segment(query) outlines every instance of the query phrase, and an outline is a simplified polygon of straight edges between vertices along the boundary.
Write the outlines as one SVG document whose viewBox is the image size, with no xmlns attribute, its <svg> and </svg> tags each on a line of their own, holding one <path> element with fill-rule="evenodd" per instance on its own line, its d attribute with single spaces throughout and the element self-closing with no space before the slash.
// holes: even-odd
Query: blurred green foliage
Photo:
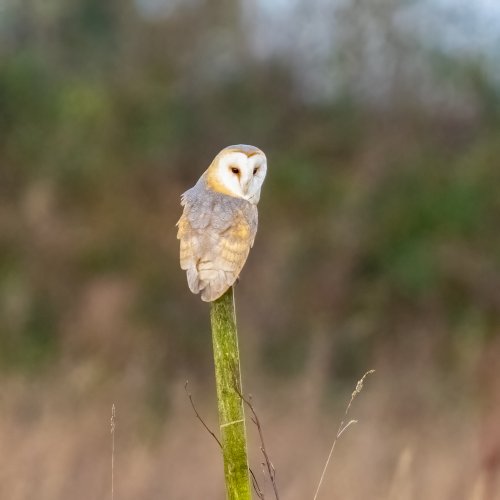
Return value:
<svg viewBox="0 0 500 500">
<path fill-rule="evenodd" d="M 195 181 L 219 149 L 231 143 L 253 143 L 266 150 L 270 168 L 261 203 L 259 236 L 237 291 L 243 331 L 255 332 L 258 363 L 279 375 L 298 374 L 306 366 L 311 338 L 328 331 L 332 376 L 349 378 L 390 355 L 411 361 L 416 352 L 404 346 L 416 335 L 433 345 L 437 360 L 453 358 L 465 334 L 481 345 L 498 333 L 500 274 L 500 129 L 499 89 L 481 70 L 480 62 L 429 54 L 435 86 L 451 82 L 463 98 L 456 107 L 429 104 L 407 90 L 382 106 L 362 98 L 349 86 L 335 94 L 312 99 L 297 80 L 296 66 L 281 57 L 261 59 L 240 48 L 243 26 L 234 22 L 233 11 L 221 1 L 183 8 L 155 21 L 143 18 L 133 2 L 76 1 L 70 4 L 55 2 L 47 12 L 33 2 L 8 10 L 12 22 L 2 24 L 0 67 L 0 363 L 3 368 L 33 371 L 83 357 L 102 359 L 124 371 L 128 363 L 137 363 L 147 373 L 152 400 L 164 378 L 188 371 L 202 377 L 210 370 L 208 309 L 189 293 L 179 265 L 174 225 L 180 214 L 179 195 Z M 204 51 L 214 36 L 229 54 L 237 54 L 229 72 L 205 71 L 211 60 Z"/>
</svg>

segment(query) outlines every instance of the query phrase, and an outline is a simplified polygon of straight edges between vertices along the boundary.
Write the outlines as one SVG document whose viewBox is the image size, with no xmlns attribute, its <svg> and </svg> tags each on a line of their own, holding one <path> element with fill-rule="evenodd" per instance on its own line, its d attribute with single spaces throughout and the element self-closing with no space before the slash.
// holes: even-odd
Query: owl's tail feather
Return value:
<svg viewBox="0 0 500 500">
<path fill-rule="evenodd" d="M 219 298 L 234 282 L 234 278 L 233 273 L 216 267 L 212 261 L 201 261 L 198 266 L 198 273 L 200 283 L 201 297 L 203 301 L 210 302 Z"/>
<path fill-rule="evenodd" d="M 186 269 L 188 285 L 192 293 L 196 294 L 200 293 L 202 301 L 209 302 L 217 299 L 233 284 L 235 280 L 232 272 L 226 272 L 222 270 L 215 270 L 208 266 L 207 263 L 198 262 L 198 265 L 191 266 Z"/>
<path fill-rule="evenodd" d="M 219 298 L 226 291 L 228 287 L 226 287 L 222 290 L 218 289 L 214 289 L 211 285 L 212 284 L 207 284 L 207 285 L 201 292 L 201 299 L 206 302 L 211 302 Z"/>
<path fill-rule="evenodd" d="M 199 293 L 202 287 L 200 287 L 200 281 L 198 271 L 194 265 L 193 267 L 191 267 L 186 270 L 187 274 L 187 277 L 188 285 L 192 293 L 197 294 Z"/>
</svg>

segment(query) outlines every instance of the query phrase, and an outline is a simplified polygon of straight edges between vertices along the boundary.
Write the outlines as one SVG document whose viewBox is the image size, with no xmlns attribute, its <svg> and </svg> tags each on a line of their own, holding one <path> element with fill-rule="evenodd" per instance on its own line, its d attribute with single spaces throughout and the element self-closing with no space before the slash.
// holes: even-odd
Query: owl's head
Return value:
<svg viewBox="0 0 500 500">
<path fill-rule="evenodd" d="M 232 196 L 245 199 L 254 204 L 258 203 L 260 196 L 261 187 L 265 178 L 267 169 L 267 160 L 265 154 L 259 149 L 253 146 L 247 145 L 234 145 L 225 148 L 217 155 L 206 172 L 206 181 L 209 188 L 215 191 Z"/>
</svg>

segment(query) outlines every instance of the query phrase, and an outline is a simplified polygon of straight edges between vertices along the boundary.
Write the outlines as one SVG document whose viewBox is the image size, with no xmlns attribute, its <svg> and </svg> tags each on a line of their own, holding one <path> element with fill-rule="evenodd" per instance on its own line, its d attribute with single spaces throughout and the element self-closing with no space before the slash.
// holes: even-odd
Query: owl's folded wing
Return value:
<svg viewBox="0 0 500 500">
<path fill-rule="evenodd" d="M 208 302 L 215 300 L 223 294 L 237 279 L 245 263 L 254 240 L 257 228 L 257 210 L 255 206 L 243 200 L 232 199 L 228 200 L 218 197 L 211 202 L 210 210 L 200 209 L 197 203 L 190 204 L 188 199 L 184 204 L 184 211 L 178 223 L 178 237 L 180 241 L 180 260 L 181 268 L 186 270 L 189 287 L 193 293 L 201 293 L 201 299 Z"/>
</svg>

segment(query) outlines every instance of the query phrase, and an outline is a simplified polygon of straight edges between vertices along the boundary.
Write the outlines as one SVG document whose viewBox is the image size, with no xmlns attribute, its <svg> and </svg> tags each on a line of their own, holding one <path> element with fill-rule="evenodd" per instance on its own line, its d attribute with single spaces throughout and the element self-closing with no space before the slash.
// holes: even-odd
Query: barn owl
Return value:
<svg viewBox="0 0 500 500">
<path fill-rule="evenodd" d="M 257 205 L 267 169 L 267 158 L 260 149 L 249 145 L 235 145 L 224 148 L 216 157 L 194 186 L 183 194 L 181 198 L 183 213 L 177 224 L 178 228 L 177 237 L 180 241 L 180 267 L 187 272 L 188 286 L 194 294 L 200 293 L 202 301 L 211 302 L 218 298 L 235 283 L 253 245 L 257 229 L 258 219 Z"/>
</svg>

